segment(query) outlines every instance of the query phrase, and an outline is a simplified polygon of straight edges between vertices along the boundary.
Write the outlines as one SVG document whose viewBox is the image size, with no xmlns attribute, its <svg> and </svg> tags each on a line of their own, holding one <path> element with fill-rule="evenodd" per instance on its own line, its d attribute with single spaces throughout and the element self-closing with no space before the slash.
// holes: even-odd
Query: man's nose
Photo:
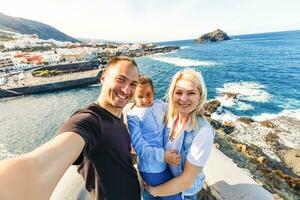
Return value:
<svg viewBox="0 0 300 200">
<path fill-rule="evenodd" d="M 130 94 L 131 92 L 131 88 L 129 84 L 128 84 L 124 85 L 124 86 L 122 90 L 124 93 L 125 94 Z"/>
</svg>

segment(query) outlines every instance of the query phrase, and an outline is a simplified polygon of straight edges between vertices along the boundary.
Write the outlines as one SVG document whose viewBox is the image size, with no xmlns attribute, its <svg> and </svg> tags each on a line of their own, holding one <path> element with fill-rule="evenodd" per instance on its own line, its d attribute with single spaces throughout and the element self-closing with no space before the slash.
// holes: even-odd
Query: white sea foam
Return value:
<svg viewBox="0 0 300 200">
<path fill-rule="evenodd" d="M 227 96 L 223 94 L 215 99 L 219 100 L 222 105 L 226 107 L 234 107 L 238 110 L 251 110 L 255 108 L 250 104 L 245 102 L 245 101 L 250 102 L 266 102 L 271 98 L 271 94 L 270 94 L 264 90 L 264 86 L 254 82 L 239 82 L 235 83 L 225 83 L 223 87 L 224 88 L 217 88 L 217 92 L 222 93 L 234 93 L 238 95 L 234 98 L 227 97 Z"/>
<path fill-rule="evenodd" d="M 180 49 L 186 49 L 191 47 L 189 46 L 184 46 L 180 47 Z"/>
<path fill-rule="evenodd" d="M 243 111 L 247 110 L 251 110 L 255 108 L 251 105 L 240 101 L 238 102 L 237 103 L 237 110 L 245 110 Z"/>
<path fill-rule="evenodd" d="M 217 121 L 222 122 L 234 122 L 232 123 L 236 122 L 237 118 L 237 116 L 232 113 L 228 111 L 223 109 L 223 112 L 221 114 L 217 114 L 215 111 L 211 116 L 211 118 Z"/>
<path fill-rule="evenodd" d="M 205 61 L 189 59 L 176 57 L 168 57 L 157 55 L 153 56 L 149 56 L 151 59 L 166 63 L 172 64 L 178 66 L 184 67 L 201 66 L 213 66 L 217 64 L 216 62 L 212 61 Z"/>
<path fill-rule="evenodd" d="M 255 108 L 252 105 L 242 102 L 237 99 L 231 98 L 229 98 L 225 96 L 219 96 L 215 98 L 219 101 L 220 101 L 221 105 L 229 108 L 235 106 L 237 110 L 250 110 Z"/>
<path fill-rule="evenodd" d="M 217 88 L 217 91 L 221 93 L 229 92 L 230 93 L 236 93 L 238 94 L 237 98 L 241 100 L 243 100 L 255 102 L 266 102 L 270 100 L 271 96 L 271 94 L 270 94 L 263 89 L 266 88 L 262 85 L 254 82 L 238 82 L 236 83 L 225 83 L 223 88 Z"/>
<path fill-rule="evenodd" d="M 300 100 L 292 98 L 293 99 L 287 98 L 286 99 L 285 97 L 284 102 L 283 101 L 281 107 L 287 110 L 290 109 L 292 109 L 299 108 L 300 102 Z"/>
</svg>

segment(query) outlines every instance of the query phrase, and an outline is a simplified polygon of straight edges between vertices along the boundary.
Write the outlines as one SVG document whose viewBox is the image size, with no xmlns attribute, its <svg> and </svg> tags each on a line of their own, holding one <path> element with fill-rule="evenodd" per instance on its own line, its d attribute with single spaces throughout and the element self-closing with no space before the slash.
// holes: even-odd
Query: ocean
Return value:
<svg viewBox="0 0 300 200">
<path fill-rule="evenodd" d="M 191 40 L 176 41 L 159 43 L 159 45 L 171 45 L 180 46 L 179 50 L 165 54 L 159 54 L 136 58 L 141 73 L 152 77 L 155 86 L 156 98 L 163 98 L 170 82 L 171 77 L 178 71 L 188 67 L 202 72 L 207 86 L 209 100 L 218 99 L 221 103 L 225 114 L 218 116 L 222 120 L 234 121 L 237 116 L 247 116 L 259 121 L 277 119 L 285 116 L 289 121 L 282 121 L 281 125 L 286 132 L 280 136 L 283 144 L 292 148 L 300 148 L 300 46 L 300 31 L 280 32 L 233 36 L 231 40 L 214 43 L 199 44 Z M 27 96 L 0 100 L 0 160 L 30 151 L 52 138 L 59 127 L 68 116 L 81 107 L 95 100 L 99 93 L 101 85 L 93 85 L 85 87 Z M 260 132 L 256 131 L 243 138 L 247 143 L 260 143 Z M 223 96 L 224 91 L 238 93 L 237 99 L 229 99 Z"/>
</svg>

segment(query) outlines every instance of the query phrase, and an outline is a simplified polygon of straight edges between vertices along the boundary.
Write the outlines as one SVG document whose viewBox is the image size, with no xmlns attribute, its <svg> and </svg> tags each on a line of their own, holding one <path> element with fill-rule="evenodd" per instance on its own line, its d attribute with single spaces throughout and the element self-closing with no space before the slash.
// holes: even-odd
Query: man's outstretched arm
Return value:
<svg viewBox="0 0 300 200">
<path fill-rule="evenodd" d="M 85 144 L 84 139 L 76 133 L 70 132 L 66 132 L 58 135 L 54 138 L 37 149 L 29 153 L 6 160 L 0 162 L 0 199 L 7 199 L 14 200 L 25 199 L 36 200 L 49 199 L 55 187 L 66 170 L 79 156 Z"/>
</svg>

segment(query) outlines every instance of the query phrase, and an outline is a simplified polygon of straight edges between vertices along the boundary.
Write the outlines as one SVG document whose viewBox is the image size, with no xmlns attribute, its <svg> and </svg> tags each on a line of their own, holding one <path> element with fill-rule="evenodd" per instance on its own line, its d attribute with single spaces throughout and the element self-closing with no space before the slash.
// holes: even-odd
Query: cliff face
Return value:
<svg viewBox="0 0 300 200">
<path fill-rule="evenodd" d="M 197 39 L 196 38 L 196 42 L 201 43 L 215 42 L 217 41 L 230 40 L 231 38 L 223 31 L 219 29 L 218 29 L 214 31 L 203 35 L 201 36 Z"/>
<path fill-rule="evenodd" d="M 16 32 L 23 34 L 37 34 L 39 38 L 44 39 L 54 39 L 60 41 L 80 42 L 76 39 L 71 37 L 56 29 L 46 24 L 45 24 L 35 21 L 22 18 L 17 18 L 6 15 L 2 13 L 0 13 L 0 28 L 3 29 Z"/>
</svg>

